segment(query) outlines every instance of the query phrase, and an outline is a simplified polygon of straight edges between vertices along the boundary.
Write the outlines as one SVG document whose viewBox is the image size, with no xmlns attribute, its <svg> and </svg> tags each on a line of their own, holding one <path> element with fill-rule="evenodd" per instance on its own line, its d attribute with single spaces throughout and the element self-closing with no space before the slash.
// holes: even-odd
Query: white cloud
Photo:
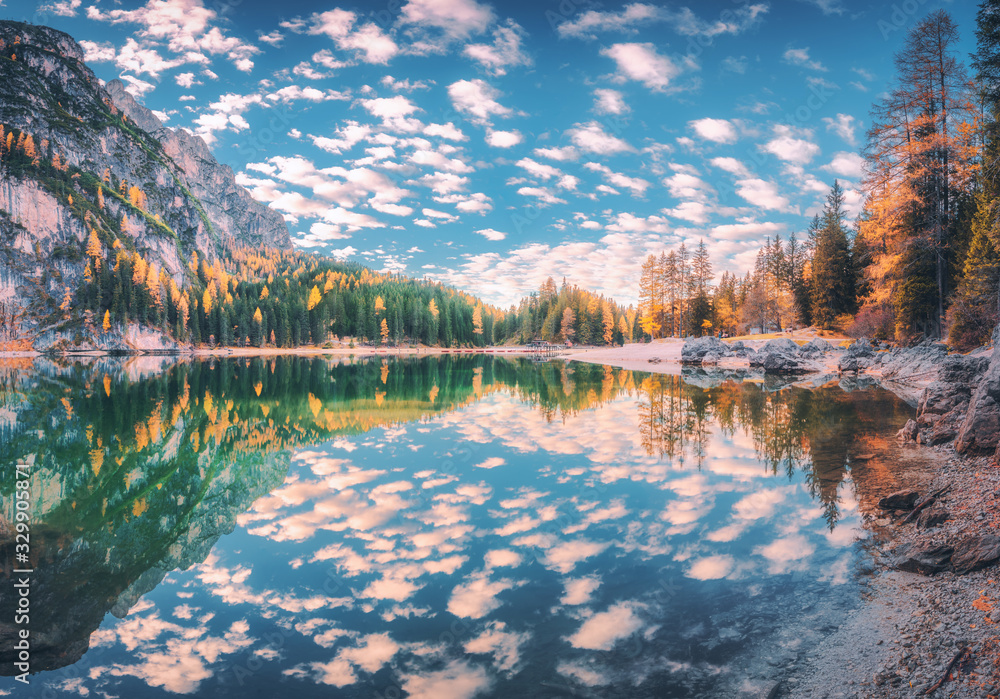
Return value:
<svg viewBox="0 0 1000 699">
<path fill-rule="evenodd" d="M 485 669 L 470 664 L 463 660 L 452 660 L 444 669 L 435 671 L 422 671 L 418 673 L 403 676 L 401 682 L 402 688 L 411 699 L 441 699 L 445 697 L 452 699 L 470 699 L 489 690 L 491 683 Z"/>
<path fill-rule="evenodd" d="M 543 157 L 558 161 L 572 161 L 577 159 L 580 155 L 575 148 L 570 145 L 565 147 L 541 148 L 534 149 L 534 153 L 540 157 Z"/>
<path fill-rule="evenodd" d="M 780 194 L 775 183 L 756 178 L 739 179 L 735 184 L 738 195 L 751 204 L 767 210 L 776 210 L 790 213 L 796 211 L 791 206 L 789 200 Z"/>
<path fill-rule="evenodd" d="M 524 170 L 531 176 L 539 179 L 546 180 L 563 175 L 559 169 L 549 165 L 537 162 L 529 158 L 523 158 L 514 164 Z"/>
<path fill-rule="evenodd" d="M 643 624 L 640 618 L 635 614 L 635 605 L 627 602 L 613 605 L 606 611 L 594 614 L 585 620 L 579 630 L 566 639 L 574 648 L 609 651 L 613 649 L 617 642 L 630 636 L 642 628 Z"/>
<path fill-rule="evenodd" d="M 618 32 L 634 30 L 635 26 L 641 26 L 662 19 L 661 9 L 655 6 L 641 3 L 633 3 L 628 5 L 619 13 L 590 10 L 581 14 L 577 19 L 564 22 L 557 27 L 557 32 L 563 37 L 582 37 L 595 38 L 597 32 L 618 31 Z"/>
<path fill-rule="evenodd" d="M 384 75 L 380 81 L 380 83 L 396 92 L 412 92 L 417 90 L 428 89 L 434 81 L 426 81 L 422 80 L 412 81 L 408 78 L 403 80 L 396 80 L 392 75 Z"/>
<path fill-rule="evenodd" d="M 506 233 L 490 228 L 486 228 L 475 231 L 478 234 L 484 236 L 487 240 L 496 241 L 504 240 L 506 237 Z M 493 466 L 485 466 L 480 464 L 481 467 L 491 468 Z"/>
<path fill-rule="evenodd" d="M 355 25 L 358 17 L 355 13 L 337 8 L 326 12 L 316 13 L 311 16 L 307 33 L 315 35 L 327 35 L 341 51 L 352 52 L 357 59 L 371 64 L 386 64 L 400 51 L 392 37 L 385 34 L 377 24 L 370 22 L 360 25 Z"/>
<path fill-rule="evenodd" d="M 824 15 L 842 15 L 846 10 L 842 3 L 842 0 L 801 0 L 814 5 L 820 9 Z"/>
<path fill-rule="evenodd" d="M 726 18 L 713 21 L 702 20 L 687 7 L 683 7 L 676 11 L 667 8 L 641 3 L 630 3 L 619 12 L 603 12 L 589 9 L 577 18 L 565 21 L 556 28 L 561 37 L 596 38 L 597 32 L 613 32 L 634 33 L 638 28 L 657 22 L 669 22 L 679 34 L 687 36 L 700 36 L 708 38 L 723 34 L 738 34 L 754 25 L 760 16 L 769 10 L 767 3 L 761 3 L 729 10 Z"/>
<path fill-rule="evenodd" d="M 155 85 L 130 75 L 119 75 L 121 81 L 127 83 L 124 89 L 137 99 L 141 100 L 144 95 L 154 89 Z M 211 134 L 200 134 L 204 137 L 207 136 L 206 141 L 212 143 L 207 139 L 211 138 Z"/>
<path fill-rule="evenodd" d="M 506 579 L 491 581 L 487 572 L 481 571 L 470 575 L 466 578 L 466 582 L 458 586 L 453 590 L 447 606 L 448 611 L 456 616 L 477 619 L 482 617 L 498 608 L 502 604 L 496 597 L 502 592 L 517 586 L 513 581 Z"/>
<path fill-rule="evenodd" d="M 761 148 L 765 151 L 771 153 L 786 162 L 802 165 L 809 163 L 820 151 L 819 146 L 811 141 L 812 133 L 807 130 L 800 130 L 787 125 L 778 124 L 773 127 L 774 138 Z"/>
<path fill-rule="evenodd" d="M 829 164 L 822 166 L 823 170 L 855 180 L 859 180 L 863 176 L 864 172 L 865 160 L 855 152 L 842 151 L 835 154 L 832 160 Z"/>
<path fill-rule="evenodd" d="M 200 0 L 175 0 L 168 2 L 161 0 L 149 0 L 144 6 L 132 10 L 112 9 L 105 12 L 95 5 L 88 6 L 86 13 L 89 19 L 117 24 L 125 23 L 138 24 L 141 28 L 136 35 L 140 40 L 152 42 L 165 42 L 168 50 L 184 57 L 185 62 L 206 63 L 204 54 L 217 55 L 226 55 L 238 70 L 249 72 L 254 65 L 250 57 L 260 52 L 259 48 L 234 37 L 227 36 L 221 29 L 210 25 L 217 19 L 217 12 L 205 7 Z"/>
<path fill-rule="evenodd" d="M 737 130 L 733 122 L 724 119 L 706 118 L 691 121 L 687 124 L 700 138 L 718 143 L 728 144 L 735 143 L 739 138 Z"/>
<path fill-rule="evenodd" d="M 341 154 L 344 150 L 349 150 L 355 145 L 369 136 L 372 130 L 370 126 L 354 121 L 348 121 L 342 126 L 335 127 L 336 138 L 317 136 L 311 136 L 314 145 L 322 149 L 335 154 Z"/>
<path fill-rule="evenodd" d="M 663 91 L 669 86 L 672 79 L 681 73 L 681 69 L 668 58 L 657 53 L 655 46 L 650 43 L 622 43 L 601 50 L 601 54 L 611 58 L 617 63 L 619 79 L 623 80 L 628 79 L 636 81 L 655 91 Z"/>
<path fill-rule="evenodd" d="M 783 55 L 784 60 L 790 64 L 818 71 L 826 71 L 827 69 L 823 64 L 810 58 L 808 46 L 805 48 L 791 48 L 785 51 Z"/>
<path fill-rule="evenodd" d="M 423 130 L 424 135 L 440 137 L 447 140 L 464 141 L 468 138 L 462 131 L 451 122 L 444 124 L 430 123 Z"/>
<path fill-rule="evenodd" d="M 625 102 L 622 93 L 616 90 L 610 89 L 594 89 L 595 103 L 594 110 L 600 114 L 605 114 L 620 115 L 626 113 L 631 110 Z"/>
<path fill-rule="evenodd" d="M 651 185 L 649 182 L 641 178 L 635 178 L 613 171 L 605 165 L 591 162 L 584 164 L 584 167 L 589 170 L 602 173 L 606 181 L 613 186 L 630 189 L 633 195 L 641 197 Z"/>
<path fill-rule="evenodd" d="M 120 69 L 133 72 L 139 75 L 146 74 L 157 80 L 162 72 L 183 64 L 187 62 L 182 58 L 170 60 L 166 60 L 154 50 L 149 48 L 142 48 L 131 36 L 118 53 L 115 62 Z"/>
<path fill-rule="evenodd" d="M 285 36 L 276 30 L 266 34 L 258 31 L 258 40 L 275 47 L 280 46 Z"/>
<path fill-rule="evenodd" d="M 304 100 L 318 103 L 319 102 L 334 100 L 342 101 L 349 100 L 349 96 L 334 90 L 320 90 L 309 86 L 302 88 L 297 85 L 289 85 L 269 94 L 266 96 L 269 101 L 275 102 L 279 101 L 286 104 L 298 100 Z"/>
<path fill-rule="evenodd" d="M 196 80 L 194 73 L 187 72 L 176 75 L 175 78 L 176 83 L 181 87 L 185 88 L 189 88 L 193 86 L 202 84 L 201 82 Z"/>
<path fill-rule="evenodd" d="M 493 656 L 495 666 L 500 672 L 509 673 L 513 671 L 520 658 L 520 647 L 529 640 L 530 635 L 526 633 L 517 633 L 506 631 L 506 626 L 504 622 L 490 622 L 482 633 L 464 644 L 465 653 L 482 654 L 489 654 Z"/>
<path fill-rule="evenodd" d="M 606 133 L 599 122 L 593 121 L 584 124 L 577 124 L 565 133 L 574 145 L 581 150 L 601 155 L 609 155 L 617 153 L 634 151 L 633 147 L 623 140 L 613 135 Z"/>
<path fill-rule="evenodd" d="M 403 7 L 400 22 L 404 24 L 410 24 L 422 29 L 430 27 L 441 31 L 447 39 L 453 40 L 466 38 L 470 35 L 483 33 L 495 18 L 490 6 L 480 4 L 474 0 L 409 0 Z"/>
<path fill-rule="evenodd" d="M 82 4 L 82 0 L 62 0 L 46 5 L 42 5 L 37 8 L 37 12 L 41 14 L 50 13 L 58 16 L 67 17 L 75 17 L 77 11 Z"/>
<path fill-rule="evenodd" d="M 522 43 L 525 33 L 522 27 L 512 20 L 508 19 L 506 24 L 495 28 L 493 32 L 493 44 L 470 44 L 465 47 L 464 54 L 480 63 L 492 75 L 500 76 L 505 74 L 508 68 L 516 66 L 527 66 L 531 64 L 531 59 L 523 50 Z"/>
<path fill-rule="evenodd" d="M 509 148 L 519 144 L 523 141 L 523 136 L 518 130 L 508 131 L 490 130 L 487 131 L 486 140 L 487 144 L 493 147 L 502 148 Z"/>
<path fill-rule="evenodd" d="M 745 164 L 735 158 L 729 157 L 718 157 L 711 160 L 712 165 L 732 174 L 741 177 L 749 177 L 750 171 Z"/>
<path fill-rule="evenodd" d="M 406 116 L 420 110 L 410 99 L 400 95 L 389 98 L 360 99 L 359 103 L 374 116 L 378 117 L 384 120 L 390 120 Z"/>
<path fill-rule="evenodd" d="M 84 50 L 84 62 L 89 63 L 114 61 L 116 54 L 114 46 L 109 42 L 96 42 L 85 40 L 80 40 L 79 43 Z"/>
<path fill-rule="evenodd" d="M 566 200 L 556 197 L 547 187 L 522 187 L 517 190 L 517 193 L 523 196 L 529 196 L 537 198 L 541 203 L 553 205 L 554 204 L 565 204 Z"/>
<path fill-rule="evenodd" d="M 826 125 L 827 130 L 835 133 L 851 146 L 857 146 L 857 141 L 855 134 L 855 129 L 858 124 L 857 120 L 853 116 L 845 114 L 838 113 L 835 118 L 824 117 L 823 121 Z"/>
<path fill-rule="evenodd" d="M 498 90 L 481 79 L 461 80 L 449 85 L 448 94 L 456 110 L 469 116 L 473 122 L 485 125 L 491 123 L 491 119 L 494 115 L 503 117 L 511 115 L 512 110 L 498 103 L 495 99 L 501 95 Z"/>
<path fill-rule="evenodd" d="M 561 604 L 576 606 L 585 604 L 589 602 L 593 594 L 601 584 L 599 578 L 591 576 L 578 578 L 564 580 L 565 593 L 560 600 Z"/>
</svg>

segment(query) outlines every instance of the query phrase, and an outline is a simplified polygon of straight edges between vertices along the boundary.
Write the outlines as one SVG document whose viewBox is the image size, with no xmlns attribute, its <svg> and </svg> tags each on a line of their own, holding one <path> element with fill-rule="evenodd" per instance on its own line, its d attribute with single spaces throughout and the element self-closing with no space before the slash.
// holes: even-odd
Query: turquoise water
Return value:
<svg viewBox="0 0 1000 699">
<path fill-rule="evenodd" d="M 29 686 L 0 677 L 0 689 L 22 696 L 447 697 L 565 696 L 642 697 L 736 696 L 768 687 L 855 603 L 865 487 L 880 475 L 857 456 L 899 427 L 913 411 L 881 389 L 846 391 L 834 382 L 813 390 L 704 375 L 656 376 L 592 365 L 519 362 L 472 356 L 410 360 L 241 359 L 146 366 L 141 362 L 18 366 L 5 369 L 0 424 L 5 464 L 32 456 L 32 672 Z M 0 589 L 6 607 L 0 627 L 2 674 L 13 675 L 12 587 Z M 13 472 L 4 481 L 4 516 L 13 521 Z"/>
</svg>

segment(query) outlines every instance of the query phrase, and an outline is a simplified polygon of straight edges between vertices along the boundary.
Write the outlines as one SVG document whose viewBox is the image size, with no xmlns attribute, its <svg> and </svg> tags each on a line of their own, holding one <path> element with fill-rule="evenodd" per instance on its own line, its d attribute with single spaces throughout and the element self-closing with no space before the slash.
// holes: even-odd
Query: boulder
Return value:
<svg viewBox="0 0 1000 699">
<path fill-rule="evenodd" d="M 800 350 L 799 345 L 790 339 L 781 338 L 768 340 L 758 351 L 767 353 L 776 351 L 794 355 L 799 354 Z"/>
<path fill-rule="evenodd" d="M 918 408 L 918 416 L 929 414 L 943 415 L 957 408 L 966 406 L 990 362 L 986 357 L 968 357 L 960 355 L 945 356 L 941 363 L 937 380 L 927 386 L 922 394 Z"/>
<path fill-rule="evenodd" d="M 967 413 L 955 439 L 955 451 L 961 454 L 974 453 L 988 453 L 997 450 L 1000 439 L 1000 325 L 993 335 L 994 349 L 987 368 L 978 383 L 971 396 Z"/>
<path fill-rule="evenodd" d="M 919 493 L 915 490 L 901 490 L 888 495 L 882 498 L 878 501 L 878 505 L 881 509 L 910 511 L 914 508 L 919 498 Z"/>
<path fill-rule="evenodd" d="M 851 371 L 856 372 L 868 368 L 876 363 L 876 353 L 874 349 L 866 339 L 862 338 L 851 344 L 838 364 L 838 368 L 842 371 Z"/>
<path fill-rule="evenodd" d="M 917 528 L 922 529 L 929 529 L 939 526 L 944 523 L 949 519 L 950 515 L 947 511 L 939 507 L 932 507 L 921 512 L 916 521 Z"/>
<path fill-rule="evenodd" d="M 763 355 L 762 365 L 764 369 L 765 373 L 776 374 L 782 374 L 801 373 L 808 372 L 809 368 L 805 366 L 798 357 L 784 352 L 774 351 L 766 353 L 762 350 L 758 355 Z"/>
<path fill-rule="evenodd" d="M 952 566 L 955 572 L 961 575 L 988 567 L 1000 562 L 1000 537 L 992 534 L 968 536 L 956 544 L 952 558 Z"/>
<path fill-rule="evenodd" d="M 833 345 L 827 341 L 821 338 L 816 338 L 804 344 L 800 349 L 800 352 L 805 353 L 824 353 L 833 350 Z"/>
<path fill-rule="evenodd" d="M 951 546 L 921 542 L 904 545 L 897 549 L 892 564 L 897 569 L 922 575 L 929 576 L 946 570 L 952 557 L 954 550 Z"/>
<path fill-rule="evenodd" d="M 692 339 L 685 342 L 682 348 L 681 355 L 681 362 L 684 364 L 700 364 L 707 354 L 722 356 L 729 354 L 729 346 L 721 340 L 713 336 L 706 336 Z"/>
<path fill-rule="evenodd" d="M 897 432 L 897 438 L 903 441 L 916 441 L 919 434 L 919 428 L 917 422 L 911 419 Z"/>
</svg>

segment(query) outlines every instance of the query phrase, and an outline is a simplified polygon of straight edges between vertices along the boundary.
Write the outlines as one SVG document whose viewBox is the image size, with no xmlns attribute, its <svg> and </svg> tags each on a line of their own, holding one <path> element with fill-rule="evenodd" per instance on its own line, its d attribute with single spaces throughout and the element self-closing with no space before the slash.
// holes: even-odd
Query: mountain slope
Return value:
<svg viewBox="0 0 1000 699">
<path fill-rule="evenodd" d="M 0 143 L 0 301 L 4 325 L 22 315 L 22 332 L 37 329 L 41 319 L 52 317 L 67 294 L 80 287 L 87 245 L 93 230 L 102 249 L 120 249 L 139 254 L 181 288 L 190 272 L 185 264 L 193 251 L 209 262 L 224 258 L 239 247 L 291 249 L 287 227 L 279 214 L 254 200 L 236 183 L 231 169 L 218 163 L 200 138 L 164 127 L 151 112 L 135 102 L 116 80 L 103 87 L 83 61 L 83 49 L 69 36 L 53 29 L 14 22 L 0 22 L 0 125 L 4 126 Z"/>
</svg>

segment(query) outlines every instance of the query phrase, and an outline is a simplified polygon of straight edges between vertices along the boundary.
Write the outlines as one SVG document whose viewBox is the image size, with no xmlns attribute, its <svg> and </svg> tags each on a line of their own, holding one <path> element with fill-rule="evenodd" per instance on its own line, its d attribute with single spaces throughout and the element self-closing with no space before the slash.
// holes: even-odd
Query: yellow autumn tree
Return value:
<svg viewBox="0 0 1000 699">
<path fill-rule="evenodd" d="M 606 300 L 603 305 L 602 315 L 603 327 L 603 337 L 604 343 L 610 345 L 613 340 L 613 336 L 615 325 L 612 310 L 610 305 Z"/>
<path fill-rule="evenodd" d="M 110 330 L 111 326 L 110 314 L 109 310 L 106 310 L 104 316 L 102 325 L 104 333 L 106 333 Z"/>
<path fill-rule="evenodd" d="M 257 307 L 253 315 L 253 321 L 259 326 L 263 321 L 262 313 L 259 307 Z"/>
<path fill-rule="evenodd" d="M 374 303 L 373 310 L 375 315 L 377 316 L 385 310 L 385 305 L 383 300 L 381 296 L 377 296 Z"/>
<path fill-rule="evenodd" d="M 389 331 L 388 325 L 386 319 L 382 318 L 380 325 L 380 332 L 383 345 L 388 341 Z"/>
<path fill-rule="evenodd" d="M 483 327 L 482 306 L 478 304 L 474 309 L 472 318 L 474 334 L 481 336 L 483 333 Z"/>
<path fill-rule="evenodd" d="M 95 230 L 91 229 L 86 249 L 86 254 L 93 259 L 95 269 L 100 270 L 100 263 L 103 256 L 103 248 L 101 242 L 98 237 Z"/>
<path fill-rule="evenodd" d="M 322 296 L 320 292 L 318 287 L 314 285 L 311 290 L 308 298 L 307 309 L 312 311 L 322 300 Z"/>
</svg>

